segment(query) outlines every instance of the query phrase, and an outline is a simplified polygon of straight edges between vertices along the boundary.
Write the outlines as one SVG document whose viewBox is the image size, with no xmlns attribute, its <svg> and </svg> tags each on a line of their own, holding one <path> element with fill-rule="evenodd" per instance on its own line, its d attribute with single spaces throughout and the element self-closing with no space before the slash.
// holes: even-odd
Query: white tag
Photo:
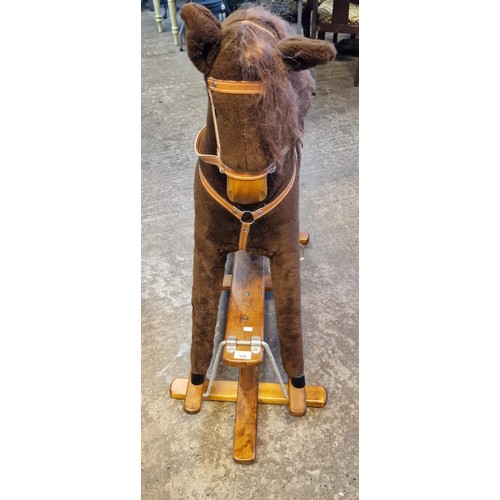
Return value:
<svg viewBox="0 0 500 500">
<path fill-rule="evenodd" d="M 239 351 L 237 349 L 234 353 L 234 359 L 240 359 L 247 360 L 251 360 L 252 355 L 250 351 Z"/>
<path fill-rule="evenodd" d="M 253 331 L 253 327 L 245 326 L 244 328 L 243 326 L 243 331 L 246 332 L 251 332 Z"/>
</svg>

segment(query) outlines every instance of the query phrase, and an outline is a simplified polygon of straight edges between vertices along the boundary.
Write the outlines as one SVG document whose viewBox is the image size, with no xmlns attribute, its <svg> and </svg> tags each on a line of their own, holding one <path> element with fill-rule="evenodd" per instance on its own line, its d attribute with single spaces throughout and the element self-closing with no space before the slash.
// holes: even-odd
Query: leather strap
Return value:
<svg viewBox="0 0 500 500">
<path fill-rule="evenodd" d="M 239 180 L 257 180 L 266 177 L 268 173 L 273 173 L 275 170 L 275 166 L 271 165 L 264 170 L 254 174 L 238 172 L 229 167 L 224 164 L 218 155 L 208 155 L 200 152 L 200 145 L 206 130 L 206 124 L 197 134 L 194 145 L 195 154 L 204 162 L 218 167 L 221 172 L 234 179 Z"/>
<path fill-rule="evenodd" d="M 263 94 L 264 90 L 264 84 L 260 81 L 244 81 L 222 80 L 211 77 L 207 77 L 207 91 L 209 98 L 212 112 L 217 149 L 217 155 L 205 155 L 200 152 L 200 145 L 206 129 L 206 125 L 201 129 L 196 138 L 194 146 L 196 155 L 204 162 L 218 167 L 221 173 L 224 173 L 228 177 L 227 182 L 227 194 L 230 200 L 237 203 L 248 204 L 259 202 L 265 199 L 267 195 L 267 184 L 265 177 L 270 173 L 274 172 L 276 168 L 274 164 L 269 165 L 266 169 L 253 173 L 240 172 L 229 167 L 222 162 L 220 152 L 221 148 L 217 120 L 217 116 L 212 93 L 215 92 L 238 95 L 247 94 Z M 245 231 L 249 233 L 249 226 Z"/>
<path fill-rule="evenodd" d="M 216 201 L 241 222 L 241 226 L 239 235 L 238 250 L 246 250 L 249 235 L 251 226 L 254 222 L 270 212 L 279 205 L 291 190 L 295 181 L 297 173 L 297 165 L 294 160 L 293 172 L 292 176 L 286 187 L 274 200 L 252 212 L 250 211 L 242 211 L 237 208 L 220 195 L 210 184 L 204 175 L 202 171 L 200 163 L 198 161 L 198 168 L 200 179 L 203 185 L 212 198 Z"/>
<path fill-rule="evenodd" d="M 262 81 L 242 81 L 222 80 L 216 79 L 212 77 L 208 77 L 207 82 L 208 89 L 214 92 L 230 94 L 236 94 L 240 95 L 245 94 L 264 94 L 264 87 Z"/>
</svg>

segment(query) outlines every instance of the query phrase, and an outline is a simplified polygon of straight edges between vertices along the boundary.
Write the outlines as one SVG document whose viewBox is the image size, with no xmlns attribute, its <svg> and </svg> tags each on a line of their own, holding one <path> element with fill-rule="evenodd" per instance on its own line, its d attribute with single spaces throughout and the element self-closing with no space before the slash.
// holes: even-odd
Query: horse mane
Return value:
<svg viewBox="0 0 500 500">
<path fill-rule="evenodd" d="M 285 21 L 260 6 L 253 6 L 241 11 L 241 16 L 229 24 L 223 23 L 223 28 L 228 35 L 228 43 L 236 43 L 235 49 L 238 55 L 238 63 L 244 80 L 253 81 L 263 81 L 264 92 L 254 104 L 255 108 L 249 111 L 258 118 L 265 143 L 262 145 L 278 167 L 282 166 L 287 153 L 301 139 L 304 129 L 304 117 L 310 105 L 311 93 L 313 81 L 309 71 L 301 71 L 293 72 L 285 63 L 276 46 L 279 40 L 295 35 L 294 29 Z M 241 20 L 252 21 L 246 23 Z M 269 33 L 275 36 L 274 40 Z"/>
</svg>

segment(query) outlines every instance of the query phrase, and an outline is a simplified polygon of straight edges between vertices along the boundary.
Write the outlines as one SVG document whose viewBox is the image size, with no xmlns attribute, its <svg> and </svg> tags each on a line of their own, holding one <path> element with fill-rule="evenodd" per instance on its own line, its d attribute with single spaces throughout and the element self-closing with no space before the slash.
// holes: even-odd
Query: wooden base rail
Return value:
<svg viewBox="0 0 500 500">
<path fill-rule="evenodd" d="M 210 395 L 202 400 L 206 401 L 231 402 L 236 402 L 237 396 L 238 381 L 215 380 Z M 278 383 L 259 382 L 258 387 L 258 398 L 257 402 L 260 404 L 281 405 L 288 405 L 288 399 L 284 396 Z M 326 388 L 319 386 L 308 386 L 306 388 L 306 402 L 308 407 L 319 408 L 323 408 L 328 400 Z M 171 382 L 170 389 L 170 395 L 173 399 L 184 400 L 188 382 L 188 378 L 176 378 Z M 204 393 L 208 385 L 208 381 L 206 381 L 204 387 Z"/>
</svg>

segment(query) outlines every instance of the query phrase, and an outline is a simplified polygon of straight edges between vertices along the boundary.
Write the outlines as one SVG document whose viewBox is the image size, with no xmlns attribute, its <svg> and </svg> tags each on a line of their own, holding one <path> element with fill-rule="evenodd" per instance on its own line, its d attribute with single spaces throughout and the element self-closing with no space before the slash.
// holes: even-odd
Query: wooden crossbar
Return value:
<svg viewBox="0 0 500 500">
<path fill-rule="evenodd" d="M 237 396 L 238 381 L 215 380 L 210 395 L 203 399 L 206 401 L 231 402 L 236 402 Z M 284 396 L 278 383 L 259 382 L 258 387 L 258 396 L 257 400 L 259 404 L 282 405 L 288 405 L 288 399 Z M 308 407 L 318 408 L 322 408 L 326 405 L 328 397 L 327 392 L 323 386 L 312 386 L 306 385 L 306 402 Z M 188 382 L 188 378 L 175 378 L 170 385 L 170 395 L 173 399 L 180 400 L 184 400 Z M 204 389 L 205 391 L 208 383 L 207 382 Z"/>
</svg>

